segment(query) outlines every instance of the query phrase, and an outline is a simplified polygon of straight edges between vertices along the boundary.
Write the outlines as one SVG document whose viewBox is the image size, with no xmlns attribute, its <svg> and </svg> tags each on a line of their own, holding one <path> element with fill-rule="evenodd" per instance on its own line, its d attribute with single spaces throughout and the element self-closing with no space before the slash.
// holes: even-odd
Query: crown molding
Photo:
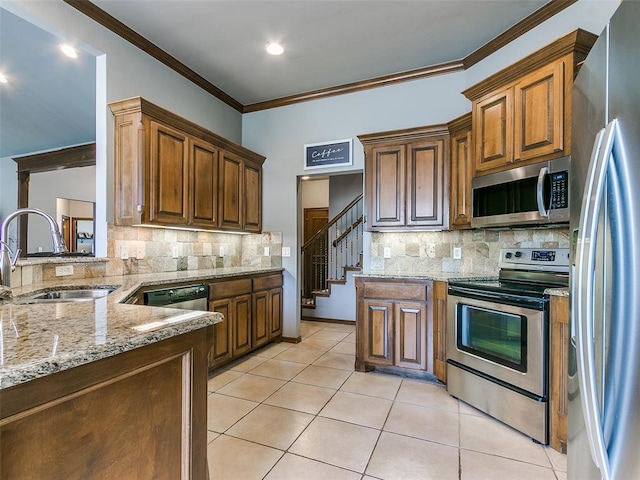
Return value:
<svg viewBox="0 0 640 480">
<path fill-rule="evenodd" d="M 552 0 L 515 25 L 504 32 L 500 35 L 465 57 L 463 61 L 464 68 L 467 69 L 489 56 L 516 39 L 544 22 L 566 8 L 577 2 L 577 0 Z"/>
<path fill-rule="evenodd" d="M 186 78 L 204 90 L 233 108 L 242 113 L 243 105 L 197 73 L 150 41 L 127 26 L 88 0 L 63 0 L 63 1 L 146 53 L 159 61 Z"/>
<path fill-rule="evenodd" d="M 220 100 L 243 114 L 341 95 L 424 78 L 461 71 L 469 68 L 576 2 L 578 0 L 552 0 L 500 35 L 462 59 L 398 73 L 391 74 L 333 87 L 311 91 L 246 105 L 242 104 L 156 45 L 88 0 L 63 0 L 63 1 L 172 69 Z"/>
<path fill-rule="evenodd" d="M 451 73 L 464 70 L 462 62 L 458 61 L 449 62 L 422 68 L 388 75 L 328 88 L 303 93 L 247 105 L 243 109 L 243 113 L 247 113 L 274 108 L 317 99 L 357 92 L 403 82 L 439 75 Z"/>
</svg>

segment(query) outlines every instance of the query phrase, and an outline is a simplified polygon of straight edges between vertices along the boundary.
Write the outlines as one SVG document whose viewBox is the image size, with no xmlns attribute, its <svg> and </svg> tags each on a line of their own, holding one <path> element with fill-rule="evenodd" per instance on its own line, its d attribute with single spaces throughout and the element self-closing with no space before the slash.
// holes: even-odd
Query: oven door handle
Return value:
<svg viewBox="0 0 640 480">
<path fill-rule="evenodd" d="M 545 166 L 541 168 L 539 173 L 537 182 L 536 195 L 538 210 L 540 215 L 545 218 L 549 217 L 549 210 L 545 209 L 544 188 L 544 181 L 548 173 L 548 167 Z"/>
<path fill-rule="evenodd" d="M 474 299 L 495 303 L 504 303 L 510 305 L 516 305 L 520 307 L 528 308 L 534 310 L 544 310 L 544 306 L 546 302 L 544 298 L 535 297 L 517 296 L 503 294 L 494 291 L 486 292 L 471 288 L 456 286 L 449 288 L 448 294 L 456 297 L 461 300 L 465 298 Z"/>
<path fill-rule="evenodd" d="M 608 454 L 604 437 L 597 386 L 594 344 L 594 310 L 593 295 L 594 291 L 597 238 L 599 227 L 599 217 L 605 191 L 605 180 L 617 130 L 617 122 L 615 119 L 597 134 L 593 149 L 583 199 L 576 250 L 576 279 L 572 296 L 575 325 L 578 376 L 586 430 L 593 461 L 600 470 L 603 480 L 610 480 L 610 470 Z"/>
</svg>

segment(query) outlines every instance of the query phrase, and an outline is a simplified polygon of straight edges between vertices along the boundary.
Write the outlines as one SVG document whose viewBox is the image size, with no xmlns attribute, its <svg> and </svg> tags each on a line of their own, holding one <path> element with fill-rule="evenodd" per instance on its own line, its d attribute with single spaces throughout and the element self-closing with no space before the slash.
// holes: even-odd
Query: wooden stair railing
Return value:
<svg viewBox="0 0 640 480">
<path fill-rule="evenodd" d="M 361 193 L 348 204 L 345 208 L 314 235 L 302 246 L 302 286 L 301 290 L 302 304 L 307 307 L 315 304 L 315 295 L 327 295 L 331 283 L 344 282 L 346 275 L 346 270 L 359 268 L 362 256 L 362 237 L 364 229 L 363 204 Z"/>
<path fill-rule="evenodd" d="M 340 281 L 345 279 L 347 269 L 359 267 L 361 260 L 363 229 L 363 197 L 361 193 L 302 246 L 302 284 L 301 293 L 303 306 L 315 305 L 315 295 L 328 293 L 330 282 Z"/>
</svg>

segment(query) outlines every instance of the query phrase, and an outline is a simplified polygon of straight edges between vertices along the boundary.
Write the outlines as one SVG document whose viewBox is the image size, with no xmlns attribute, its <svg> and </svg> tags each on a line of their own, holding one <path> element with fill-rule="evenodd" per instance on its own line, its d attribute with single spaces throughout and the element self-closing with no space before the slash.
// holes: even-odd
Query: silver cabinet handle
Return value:
<svg viewBox="0 0 640 480">
<path fill-rule="evenodd" d="M 573 310 L 575 316 L 577 361 L 581 400 L 583 408 L 587 434 L 589 441 L 592 458 L 600 470 L 603 480 L 610 480 L 610 470 L 608 454 L 604 438 L 597 390 L 595 356 L 593 343 L 594 333 L 594 316 L 593 307 L 594 277 L 599 216 L 605 190 L 604 185 L 617 131 L 617 120 L 613 119 L 604 129 L 599 132 L 594 145 L 585 189 L 580 217 L 576 256 L 576 274 L 572 298 Z"/>
</svg>

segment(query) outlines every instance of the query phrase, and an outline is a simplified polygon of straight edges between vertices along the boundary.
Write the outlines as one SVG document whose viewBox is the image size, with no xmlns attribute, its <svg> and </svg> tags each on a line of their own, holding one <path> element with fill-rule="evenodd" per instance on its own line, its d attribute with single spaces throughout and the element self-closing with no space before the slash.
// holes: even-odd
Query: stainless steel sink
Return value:
<svg viewBox="0 0 640 480">
<path fill-rule="evenodd" d="M 62 302 L 77 302 L 92 301 L 98 298 L 105 297 L 117 288 L 109 285 L 105 287 L 98 287 L 71 289 L 66 289 L 54 290 L 26 297 L 14 299 L 13 303 L 16 304 L 55 303 Z"/>
</svg>

